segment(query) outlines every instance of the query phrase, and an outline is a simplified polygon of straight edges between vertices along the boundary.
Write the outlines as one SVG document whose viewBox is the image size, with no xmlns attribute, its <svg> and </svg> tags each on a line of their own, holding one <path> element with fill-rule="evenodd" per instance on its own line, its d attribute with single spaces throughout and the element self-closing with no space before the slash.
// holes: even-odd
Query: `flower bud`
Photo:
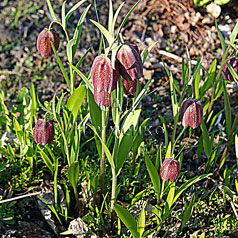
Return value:
<svg viewBox="0 0 238 238">
<path fill-rule="evenodd" d="M 55 31 L 52 29 L 51 31 L 46 28 L 44 28 L 40 33 L 37 40 L 37 48 L 38 50 L 42 56 L 50 56 L 54 53 L 50 42 L 52 42 L 56 50 L 58 50 L 60 41 L 59 34 Z"/>
<path fill-rule="evenodd" d="M 194 129 L 200 126 L 202 122 L 203 116 L 203 107 L 201 103 L 198 99 L 193 99 L 189 98 L 189 99 L 183 101 L 180 110 L 179 115 L 182 122 L 182 124 L 185 128 L 188 125 L 192 128 Z"/>
<path fill-rule="evenodd" d="M 95 102 L 100 106 L 104 105 L 103 106 L 107 107 L 111 106 L 111 92 L 115 89 L 116 85 L 117 77 L 117 72 L 113 72 L 112 64 L 109 58 L 103 54 L 101 55 L 96 57 L 93 63 L 91 71 L 91 76 L 92 82 L 94 86 L 94 96 Z"/>
<path fill-rule="evenodd" d="M 126 95 L 131 95 L 133 96 L 135 94 L 137 85 L 137 80 L 133 80 L 129 82 L 127 81 L 123 78 L 122 77 L 123 89 L 123 93 Z"/>
<path fill-rule="evenodd" d="M 52 121 L 48 120 L 48 121 L 40 119 L 39 119 L 36 124 L 34 128 L 33 135 L 36 142 L 42 145 L 51 144 L 53 140 L 54 136 L 54 125 Z"/>
<path fill-rule="evenodd" d="M 143 66 L 139 51 L 136 45 L 130 44 L 131 43 L 126 43 L 121 46 L 117 53 L 117 55 L 116 57 L 119 62 L 119 64 L 118 68 L 119 72 L 124 79 L 129 82 L 133 80 L 136 80 L 142 77 L 143 71 Z"/>
<path fill-rule="evenodd" d="M 160 176 L 163 181 L 167 181 L 168 179 L 173 183 L 177 178 L 180 172 L 180 165 L 178 161 L 177 160 L 173 160 L 170 158 L 166 158 L 163 162 L 163 163 L 160 170 Z"/>
<path fill-rule="evenodd" d="M 226 63 L 225 62 L 222 72 L 222 74 L 225 80 L 229 80 L 230 81 L 234 80 L 232 75 L 229 70 L 229 68 L 228 68 Z M 238 74 L 238 58 L 232 57 L 228 57 L 226 61 L 228 62 L 237 74 Z"/>
</svg>

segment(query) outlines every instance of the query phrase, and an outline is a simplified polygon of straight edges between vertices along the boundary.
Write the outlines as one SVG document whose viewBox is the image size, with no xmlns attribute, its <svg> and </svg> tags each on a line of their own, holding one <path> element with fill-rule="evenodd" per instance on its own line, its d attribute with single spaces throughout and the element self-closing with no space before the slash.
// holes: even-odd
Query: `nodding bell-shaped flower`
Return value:
<svg viewBox="0 0 238 238">
<path fill-rule="evenodd" d="M 201 103 L 198 99 L 194 99 L 188 98 L 190 99 L 185 99 L 182 103 L 179 114 L 183 126 L 186 127 L 187 125 L 194 129 L 200 126 L 202 122 L 203 116 L 203 107 Z"/>
<path fill-rule="evenodd" d="M 225 63 L 222 71 L 222 74 L 225 80 L 233 81 L 234 80 L 232 74 L 230 72 L 229 67 L 228 69 L 227 63 Z M 228 57 L 226 61 L 230 64 L 236 73 L 238 74 L 238 58 L 234 57 Z"/>
<path fill-rule="evenodd" d="M 113 70 L 111 61 L 110 60 L 106 55 L 102 54 L 101 55 L 96 57 L 93 63 L 91 71 L 91 76 L 92 82 L 94 86 L 94 97 L 95 101 L 99 106 L 103 106 L 107 107 L 111 106 L 111 93 L 116 87 L 116 83 L 118 76 L 117 67 L 116 65 L 116 70 Z"/>
<path fill-rule="evenodd" d="M 160 176 L 163 181 L 165 181 L 169 180 L 173 183 L 177 178 L 180 172 L 180 165 L 178 161 L 170 158 L 166 158 L 163 162 L 163 163 L 160 170 Z"/>
<path fill-rule="evenodd" d="M 118 69 L 120 74 L 125 80 L 129 82 L 133 80 L 136 80 L 142 77 L 143 71 L 143 66 L 139 51 L 136 45 L 132 44 L 128 43 L 123 44 L 119 49 L 116 57 L 119 62 Z"/>
<path fill-rule="evenodd" d="M 41 55 L 42 56 L 50 56 L 54 53 L 52 48 L 51 43 L 52 42 L 56 50 L 58 50 L 60 41 L 60 38 L 58 33 L 52 29 L 53 30 L 49 30 L 46 28 L 44 28 L 40 33 L 37 40 L 37 48 Z"/>
<path fill-rule="evenodd" d="M 52 120 L 49 120 L 39 119 L 36 124 L 34 128 L 33 135 L 36 142 L 42 145 L 51 144 L 53 140 L 54 136 L 54 125 Z"/>
</svg>

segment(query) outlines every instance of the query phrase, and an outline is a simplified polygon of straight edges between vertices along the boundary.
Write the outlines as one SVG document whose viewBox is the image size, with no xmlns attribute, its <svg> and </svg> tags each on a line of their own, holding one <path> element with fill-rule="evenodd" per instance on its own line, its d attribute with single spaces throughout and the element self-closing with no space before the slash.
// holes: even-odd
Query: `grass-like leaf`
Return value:
<svg viewBox="0 0 238 238">
<path fill-rule="evenodd" d="M 79 2 L 72 7 L 67 14 L 65 19 L 66 23 L 66 25 L 70 17 L 75 10 L 81 6 L 79 5 L 81 5 L 88 0 L 83 0 Z"/>
<path fill-rule="evenodd" d="M 139 238 L 140 236 L 138 232 L 137 231 L 137 224 L 135 218 L 123 207 L 118 204 L 115 203 L 114 206 L 116 212 L 118 216 L 122 221 L 131 233 L 132 234 L 134 238 Z"/>
<path fill-rule="evenodd" d="M 231 109 L 228 95 L 226 89 L 224 82 L 223 83 L 223 88 L 224 102 L 225 114 L 226 122 L 226 126 L 227 138 L 231 137 L 230 136 L 231 126 Z"/>
<path fill-rule="evenodd" d="M 153 185 L 156 193 L 158 203 L 160 199 L 161 184 L 160 181 L 160 177 L 156 169 L 155 168 L 155 167 L 151 161 L 148 157 L 148 155 L 146 155 L 145 158 L 145 160 L 147 168 L 148 171 Z"/>
<path fill-rule="evenodd" d="M 114 40 L 114 38 L 112 34 L 103 26 L 99 23 L 93 20 L 89 20 L 98 27 L 101 32 L 105 37 L 107 40 L 109 45 L 111 45 Z"/>
<path fill-rule="evenodd" d="M 70 81 L 65 69 L 58 55 L 53 43 L 51 41 L 51 45 L 55 55 L 60 68 L 62 72 L 67 84 L 69 89 L 71 90 Z"/>
<path fill-rule="evenodd" d="M 225 55 L 226 49 L 227 48 L 226 45 L 224 38 L 219 28 L 216 20 L 215 19 L 215 24 L 218 34 L 221 44 L 223 52 L 223 55 Z"/>
<path fill-rule="evenodd" d="M 56 17 L 52 6 L 50 0 L 46 0 L 47 2 L 48 7 L 52 18 L 53 20 L 57 21 L 57 18 Z"/>
<path fill-rule="evenodd" d="M 118 36 L 126 22 L 129 17 L 136 7 L 140 2 L 142 0 L 138 0 L 140 1 L 137 1 L 135 5 L 133 6 L 124 19 L 120 26 L 117 34 L 117 39 L 118 37 Z"/>
</svg>

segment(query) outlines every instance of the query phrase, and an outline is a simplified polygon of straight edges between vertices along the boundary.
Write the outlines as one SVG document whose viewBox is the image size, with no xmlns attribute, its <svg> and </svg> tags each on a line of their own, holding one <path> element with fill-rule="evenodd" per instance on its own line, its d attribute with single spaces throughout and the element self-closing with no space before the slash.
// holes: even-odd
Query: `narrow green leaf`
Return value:
<svg viewBox="0 0 238 238">
<path fill-rule="evenodd" d="M 231 137 L 230 136 L 231 126 L 231 111 L 229 99 L 226 89 L 224 82 L 223 83 L 223 88 L 224 102 L 225 114 L 226 122 L 226 126 L 227 138 Z"/>
<path fill-rule="evenodd" d="M 135 129 L 138 123 L 140 114 L 141 113 L 141 109 L 138 109 L 138 110 L 130 112 L 127 117 L 124 123 L 123 124 L 121 131 L 120 140 L 122 139 L 124 133 L 125 134 L 126 134 L 128 129 L 132 126 L 135 128 L 133 129 Z"/>
<path fill-rule="evenodd" d="M 58 190 L 57 183 L 58 179 L 57 181 L 58 171 L 58 161 L 59 159 L 57 158 L 54 165 L 54 201 L 57 206 L 58 204 Z"/>
<path fill-rule="evenodd" d="M 66 29 L 66 28 L 65 13 L 65 7 L 66 1 L 64 1 L 62 5 L 61 11 L 62 25 L 63 29 L 67 30 Z"/>
<path fill-rule="evenodd" d="M 31 106 L 31 111 L 33 116 L 35 116 L 35 115 L 37 111 L 38 106 L 36 98 L 35 90 L 33 82 L 32 81 L 30 90 L 32 103 Z"/>
<path fill-rule="evenodd" d="M 94 96 L 92 92 L 90 91 L 88 91 L 87 95 L 88 97 L 89 109 L 91 120 L 91 121 L 93 125 L 96 129 L 98 133 L 101 133 L 102 117 L 102 113 L 100 108 L 96 103 L 94 99 Z"/>
<path fill-rule="evenodd" d="M 192 214 L 194 207 L 195 199 L 195 195 L 194 193 L 189 204 L 185 209 L 183 216 L 182 223 L 182 228 L 180 229 L 183 229 L 186 224 L 189 220 Z"/>
<path fill-rule="evenodd" d="M 69 89 L 71 89 L 69 78 L 63 65 L 60 59 L 54 46 L 52 42 L 51 41 L 51 45 L 55 55 L 60 68 L 62 72 L 67 84 Z"/>
<path fill-rule="evenodd" d="M 150 118 L 148 118 L 144 120 L 140 126 L 133 141 L 133 144 L 131 149 L 133 153 L 137 153 L 136 152 L 142 141 L 148 125 L 150 120 Z"/>
<path fill-rule="evenodd" d="M 132 237 L 138 238 L 140 237 L 139 233 L 137 231 L 137 224 L 135 218 L 123 207 L 118 204 L 115 203 L 114 206 L 116 212 L 118 216 L 122 221 L 131 233 L 134 236 Z"/>
<path fill-rule="evenodd" d="M 158 42 L 157 40 L 156 42 L 155 42 L 147 48 L 144 49 L 141 54 L 141 55 L 142 60 L 143 66 L 145 62 L 147 57 L 150 52 Z"/>
<path fill-rule="evenodd" d="M 166 202 L 168 206 L 168 210 L 169 209 L 172 207 L 174 199 L 175 191 L 175 183 L 172 183 L 170 186 L 170 188 L 167 198 Z"/>
<path fill-rule="evenodd" d="M 230 2 L 230 0 L 214 0 L 214 3 L 218 5 L 224 5 Z"/>
<path fill-rule="evenodd" d="M 217 60 L 218 59 L 214 59 L 209 69 L 203 85 L 200 92 L 200 98 L 202 99 L 204 95 L 207 91 L 213 84 L 216 77 Z"/>
<path fill-rule="evenodd" d="M 111 35 L 113 35 L 114 31 L 113 33 L 113 11 L 112 0 L 109 0 L 109 11 L 108 26 L 108 30 Z"/>
<path fill-rule="evenodd" d="M 75 161 L 71 163 L 68 169 L 68 177 L 69 181 L 73 187 L 74 188 L 78 187 L 77 186 L 79 175 L 79 162 L 77 161 Z"/>
<path fill-rule="evenodd" d="M 238 134 L 236 134 L 235 137 L 235 146 L 236 158 L 238 161 Z"/>
<path fill-rule="evenodd" d="M 106 28 L 99 23 L 93 20 L 89 20 L 98 27 L 101 32 L 105 37 L 107 40 L 109 45 L 111 45 L 114 40 L 114 38 L 112 34 L 107 30 L 106 29 Z"/>
<path fill-rule="evenodd" d="M 149 160 L 148 155 L 146 155 L 145 158 L 145 160 L 147 168 L 148 171 L 153 185 L 156 193 L 158 203 L 160 200 L 160 193 L 161 189 L 160 178 L 158 173 L 150 159 Z"/>
<path fill-rule="evenodd" d="M 159 117 L 162 123 L 163 127 L 163 131 L 165 139 L 165 148 L 169 147 L 168 146 L 168 133 L 165 120 L 164 119 L 162 115 L 159 115 Z"/>
<path fill-rule="evenodd" d="M 204 232 L 198 237 L 201 238 L 205 238 L 205 232 Z"/>
<path fill-rule="evenodd" d="M 114 162 L 113 161 L 112 156 L 108 148 L 104 142 L 103 142 L 101 138 L 98 134 L 96 130 L 93 125 L 88 124 L 88 126 L 92 129 L 94 133 L 101 142 L 102 145 L 104 149 L 104 151 L 107 157 L 109 162 L 113 169 L 114 168 L 115 168 Z"/>
<path fill-rule="evenodd" d="M 44 151 L 40 149 L 40 154 L 43 160 L 52 174 L 53 176 L 53 164 L 49 157 L 47 155 Z"/>
<path fill-rule="evenodd" d="M 222 47 L 223 53 L 223 55 L 225 55 L 226 49 L 226 44 L 223 36 L 218 26 L 216 19 L 215 20 L 215 24 L 218 34 Z"/>
<path fill-rule="evenodd" d="M 13 119 L 13 124 L 17 139 L 18 139 L 21 144 L 24 144 L 24 133 L 19 123 L 15 117 Z"/>
<path fill-rule="evenodd" d="M 123 20 L 119 28 L 119 29 L 117 34 L 118 36 L 121 31 L 127 20 L 136 7 L 140 2 L 142 0 L 137 1 L 136 3 L 131 9 Z"/>
<path fill-rule="evenodd" d="M 194 88 L 195 98 L 198 99 L 200 98 L 199 92 L 200 92 L 199 84 L 200 84 L 201 75 L 200 70 L 199 70 L 195 78 L 194 83 Z"/>
<path fill-rule="evenodd" d="M 132 106 L 131 111 L 136 110 L 137 107 L 145 95 L 149 86 L 149 85 L 151 81 L 151 80 L 150 78 L 144 87 L 141 91 L 140 93 L 133 102 Z"/>
<path fill-rule="evenodd" d="M 55 105 L 56 91 L 53 97 L 52 106 L 52 110 L 54 118 L 57 119 L 57 117 Z"/>
<path fill-rule="evenodd" d="M 182 193 L 188 188 L 194 184 L 208 177 L 214 175 L 211 173 L 209 174 L 204 174 L 193 178 L 189 180 L 182 185 L 180 187 L 176 192 L 175 195 L 173 202 L 174 203 L 175 203 Z"/>
<path fill-rule="evenodd" d="M 124 133 L 120 141 L 120 143 L 118 149 L 117 161 L 116 166 L 116 172 L 117 176 L 118 176 L 121 170 L 129 152 L 130 152 L 131 147 L 133 143 L 134 132 L 134 128 L 132 124 L 128 129 L 125 134 Z"/>
<path fill-rule="evenodd" d="M 143 234 L 145 229 L 145 208 L 146 204 L 142 209 L 140 213 L 140 215 L 137 222 L 137 230 L 141 238 Z"/>
<path fill-rule="evenodd" d="M 170 89 L 171 97 L 173 112 L 173 114 L 174 118 L 175 118 L 178 112 L 178 105 L 176 93 L 174 84 L 174 80 L 172 75 L 170 71 L 169 73 Z"/>
<path fill-rule="evenodd" d="M 17 157 L 16 156 L 14 151 L 11 145 L 10 144 L 9 142 L 7 145 L 7 151 L 9 155 L 13 158 Z"/>
<path fill-rule="evenodd" d="M 78 62 L 75 67 L 76 67 L 78 70 L 83 61 L 85 59 L 87 55 L 90 50 L 90 49 L 89 47 L 85 53 Z M 74 69 L 73 78 L 73 86 L 76 78 L 77 73 Z"/>
<path fill-rule="evenodd" d="M 71 94 L 67 102 L 67 108 L 72 112 L 73 116 L 73 124 L 78 114 L 78 112 L 84 100 L 86 93 L 86 89 L 85 85 L 81 85 L 76 89 L 74 90 L 73 94 Z"/>
<path fill-rule="evenodd" d="M 113 27 L 112 25 L 113 32 L 112 33 L 114 36 L 114 32 L 116 21 L 121 9 L 125 2 L 122 2 L 121 5 L 120 5 L 115 13 L 113 21 Z"/>
<path fill-rule="evenodd" d="M 238 85 L 238 75 L 235 71 L 233 67 L 227 62 L 226 63 L 228 68 L 233 78 L 237 85 Z"/>
<path fill-rule="evenodd" d="M 172 142 L 170 142 L 167 149 L 165 158 L 172 158 L 172 152 L 171 147 L 172 149 L 171 143 Z"/>
<path fill-rule="evenodd" d="M 57 18 L 56 17 L 52 6 L 50 0 L 46 0 L 47 2 L 50 13 L 53 19 L 53 20 L 57 21 Z"/>
<path fill-rule="evenodd" d="M 90 7 L 91 7 L 91 3 L 84 11 L 79 20 L 75 30 L 73 38 L 75 41 L 75 43 L 72 48 L 72 58 L 74 58 L 77 48 L 80 42 L 80 38 L 82 30 L 83 23 L 86 16 Z M 87 50 L 86 54 L 88 52 Z M 82 59 L 84 57 L 83 55 Z M 78 68 L 77 65 L 76 67 Z"/>
<path fill-rule="evenodd" d="M 66 49 L 67 57 L 70 63 L 72 63 L 73 56 L 72 53 L 72 47 L 75 43 L 75 39 L 72 39 L 68 41 Z"/>
<path fill-rule="evenodd" d="M 94 89 L 92 84 L 86 76 L 82 73 L 74 66 L 70 63 L 68 64 L 72 66 L 72 67 L 79 75 L 85 83 L 92 93 L 94 93 Z"/>
<path fill-rule="evenodd" d="M 205 124 L 203 120 L 201 126 L 201 127 L 203 138 L 203 143 L 205 152 L 208 158 L 210 157 L 212 150 L 213 145 L 212 145 L 210 140 L 209 138 L 209 134 L 208 132 Z"/>
<path fill-rule="evenodd" d="M 66 23 L 67 23 L 70 17 L 75 10 L 81 6 L 79 5 L 81 5 L 88 0 L 81 0 L 81 1 L 74 5 L 69 11 L 66 16 Z"/>
<path fill-rule="evenodd" d="M 238 21 L 233 29 L 230 40 L 230 44 L 234 44 L 235 41 L 237 37 L 238 31 Z"/>
<path fill-rule="evenodd" d="M 63 92 L 60 98 L 57 103 L 56 109 L 56 113 L 59 114 L 60 114 L 60 109 L 61 111 L 62 104 L 64 97 L 65 94 Z"/>
</svg>

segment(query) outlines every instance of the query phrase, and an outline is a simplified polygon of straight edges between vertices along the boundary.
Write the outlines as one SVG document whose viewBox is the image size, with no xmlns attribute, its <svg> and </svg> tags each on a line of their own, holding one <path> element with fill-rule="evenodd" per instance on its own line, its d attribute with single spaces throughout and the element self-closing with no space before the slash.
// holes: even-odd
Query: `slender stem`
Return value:
<svg viewBox="0 0 238 238">
<path fill-rule="evenodd" d="M 104 191 L 104 182 L 105 166 L 105 154 L 103 146 L 102 147 L 102 152 L 100 162 L 100 204 L 102 204 Z M 105 145 L 106 143 L 106 112 L 103 108 L 102 113 L 102 140 Z"/>
<path fill-rule="evenodd" d="M 134 175 L 135 169 L 135 161 L 137 153 L 136 151 L 134 154 L 133 152 L 133 157 L 132 170 L 132 175 Z"/>
<path fill-rule="evenodd" d="M 115 215 L 115 211 L 114 206 L 116 199 L 116 194 L 117 180 L 116 169 L 114 168 L 112 168 L 112 187 L 111 202 L 111 225 L 112 229 L 114 227 Z"/>
<path fill-rule="evenodd" d="M 212 108 L 213 105 L 215 101 L 215 97 L 217 89 L 217 86 L 222 72 L 224 65 L 226 61 L 227 56 L 228 56 L 229 51 L 231 47 L 230 45 L 229 45 L 224 55 L 223 56 L 221 65 L 216 78 L 215 81 L 213 89 L 212 97 L 209 105 L 207 113 L 207 118 L 211 112 Z"/>
<path fill-rule="evenodd" d="M 76 202 L 78 210 L 79 217 L 81 217 L 81 213 L 82 213 L 81 207 L 78 195 L 77 188 L 75 187 L 73 187 L 75 199 L 76 199 Z"/>
<path fill-rule="evenodd" d="M 115 218 L 115 212 L 114 205 L 116 200 L 116 196 L 117 178 L 116 169 L 117 163 L 118 151 L 119 147 L 120 131 L 119 127 L 120 123 L 120 119 L 121 107 L 119 99 L 120 90 L 120 78 L 117 82 L 117 96 L 116 101 L 117 99 L 116 106 L 116 113 L 115 132 L 115 141 L 113 153 L 113 158 L 114 166 L 111 167 L 112 173 L 112 183 L 111 202 L 111 229 L 113 230 Z"/>
<path fill-rule="evenodd" d="M 71 65 L 69 65 L 70 71 L 70 75 L 71 89 L 72 94 L 74 90 L 74 86 L 73 73 L 73 69 Z M 73 63 L 71 62 L 70 62 L 71 64 Z"/>
</svg>

